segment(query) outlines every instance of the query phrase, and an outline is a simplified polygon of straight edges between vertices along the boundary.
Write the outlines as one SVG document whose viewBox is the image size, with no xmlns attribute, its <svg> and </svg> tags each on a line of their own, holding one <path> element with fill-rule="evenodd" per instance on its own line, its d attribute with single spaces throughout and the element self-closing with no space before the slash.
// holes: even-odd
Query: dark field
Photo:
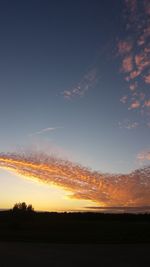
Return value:
<svg viewBox="0 0 150 267">
<path fill-rule="evenodd" d="M 17 267 L 44 266 L 59 266 L 72 267 L 83 266 L 126 267 L 145 267 L 150 266 L 150 215 L 146 214 L 141 215 L 129 214 L 111 214 L 89 213 L 49 213 L 23 212 L 15 213 L 11 211 L 0 212 L 0 267 L 6 267 L 13 266 Z"/>
<path fill-rule="evenodd" d="M 46 267 L 81 267 L 79 266 L 86 267 L 113 267 L 111 266 L 120 267 L 150 267 L 150 245 L 132 244 L 128 245 L 110 244 L 56 244 L 40 243 L 6 242 L 0 242 L 0 266 L 3 267 L 15 266 L 16 267 L 28 267 L 32 266 L 41 267 L 41 266 Z"/>
<path fill-rule="evenodd" d="M 13 241 L 36 242 L 41 242 L 65 244 L 69 243 L 80 244 L 116 244 L 149 243 L 150 245 L 150 214 L 137 215 L 135 214 L 112 214 L 90 213 L 40 213 L 36 212 L 30 213 L 16 213 L 9 211 L 0 212 L 0 241 Z"/>
</svg>

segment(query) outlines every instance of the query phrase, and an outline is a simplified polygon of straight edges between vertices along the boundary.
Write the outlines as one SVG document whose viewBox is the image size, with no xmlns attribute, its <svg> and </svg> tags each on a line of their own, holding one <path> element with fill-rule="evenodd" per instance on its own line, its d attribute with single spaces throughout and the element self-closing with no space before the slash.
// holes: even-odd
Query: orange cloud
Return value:
<svg viewBox="0 0 150 267">
<path fill-rule="evenodd" d="M 143 54 L 139 54 L 135 56 L 135 62 L 138 68 L 139 68 L 142 63 L 143 62 L 145 57 L 144 56 Z"/>
<path fill-rule="evenodd" d="M 130 77 L 131 79 L 135 79 L 137 77 L 141 74 L 141 71 L 139 70 L 135 70 L 130 73 Z"/>
<path fill-rule="evenodd" d="M 144 106 L 150 108 L 150 100 L 146 100 L 148 101 L 145 101 Z"/>
<path fill-rule="evenodd" d="M 99 172 L 93 171 L 79 165 L 42 154 L 4 154 L 0 153 L 0 167 L 10 170 L 29 179 L 36 180 L 43 183 L 54 184 L 63 188 L 73 193 L 71 197 L 79 199 L 87 199 L 105 206 L 139 206 L 148 205 L 150 202 L 150 167 L 135 171 L 128 174 L 104 174 Z"/>
<path fill-rule="evenodd" d="M 150 84 L 150 74 L 149 74 L 145 76 L 144 75 L 144 79 L 145 83 Z"/>
<path fill-rule="evenodd" d="M 142 53 L 135 56 L 135 62 L 137 66 L 137 69 L 141 72 L 147 67 L 150 65 L 150 60 L 148 56 L 147 57 L 147 53 Z"/>
<path fill-rule="evenodd" d="M 125 72 L 131 72 L 133 68 L 133 61 L 132 56 L 128 55 L 130 56 L 126 56 L 123 60 L 122 63 L 122 71 Z"/>
<path fill-rule="evenodd" d="M 136 100 L 132 102 L 129 108 L 130 109 L 136 109 L 140 107 L 140 102 L 137 100 Z"/>
</svg>

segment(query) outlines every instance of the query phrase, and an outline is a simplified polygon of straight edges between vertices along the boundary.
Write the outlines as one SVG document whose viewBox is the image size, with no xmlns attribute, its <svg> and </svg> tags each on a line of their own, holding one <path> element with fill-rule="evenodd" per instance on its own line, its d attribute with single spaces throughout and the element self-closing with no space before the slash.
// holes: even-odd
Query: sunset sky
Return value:
<svg viewBox="0 0 150 267">
<path fill-rule="evenodd" d="M 140 176 L 134 171 L 150 164 L 150 18 L 150 0 L 100 0 L 73 0 L 57 0 L 53 1 L 43 0 L 1 0 L 0 5 L 0 71 L 1 75 L 0 84 L 0 136 L 0 168 L 0 208 L 11 208 L 15 202 L 24 201 L 31 203 L 38 210 L 60 211 L 65 210 L 82 210 L 89 206 L 150 205 L 150 172 L 148 169 Z M 138 177 L 144 177 L 144 183 Z M 114 177 L 115 172 L 119 175 Z M 98 181 L 102 183 L 101 188 Z"/>
</svg>

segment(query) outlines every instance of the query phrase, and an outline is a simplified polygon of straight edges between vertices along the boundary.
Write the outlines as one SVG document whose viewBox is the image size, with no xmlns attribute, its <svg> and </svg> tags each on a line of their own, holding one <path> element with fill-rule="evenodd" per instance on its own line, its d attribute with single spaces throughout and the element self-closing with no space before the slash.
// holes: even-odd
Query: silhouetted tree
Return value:
<svg viewBox="0 0 150 267">
<path fill-rule="evenodd" d="M 13 208 L 12 211 L 16 213 L 22 213 L 31 212 L 29 213 L 34 212 L 34 209 L 32 205 L 30 203 L 27 207 L 27 204 L 25 202 L 19 203 L 21 202 L 17 203 L 16 203 Z"/>
<path fill-rule="evenodd" d="M 30 203 L 27 207 L 27 211 L 30 212 L 34 212 L 34 209 L 32 205 Z"/>
</svg>

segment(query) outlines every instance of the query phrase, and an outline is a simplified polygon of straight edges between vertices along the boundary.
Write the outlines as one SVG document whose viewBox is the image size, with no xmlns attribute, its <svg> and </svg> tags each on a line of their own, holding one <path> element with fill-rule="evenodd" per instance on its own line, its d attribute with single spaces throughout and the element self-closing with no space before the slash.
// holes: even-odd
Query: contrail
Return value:
<svg viewBox="0 0 150 267">
<path fill-rule="evenodd" d="M 137 170 L 128 174 L 104 174 L 99 172 L 93 171 L 80 165 L 67 161 L 49 156 L 42 153 L 29 153 L 25 154 L 11 153 L 0 153 L 0 167 L 13 171 L 17 174 L 22 175 L 27 178 L 45 183 L 52 184 L 59 186 L 72 193 L 71 198 L 90 200 L 104 206 L 145 206 L 150 204 L 150 167 L 146 167 L 142 169 Z"/>
</svg>

